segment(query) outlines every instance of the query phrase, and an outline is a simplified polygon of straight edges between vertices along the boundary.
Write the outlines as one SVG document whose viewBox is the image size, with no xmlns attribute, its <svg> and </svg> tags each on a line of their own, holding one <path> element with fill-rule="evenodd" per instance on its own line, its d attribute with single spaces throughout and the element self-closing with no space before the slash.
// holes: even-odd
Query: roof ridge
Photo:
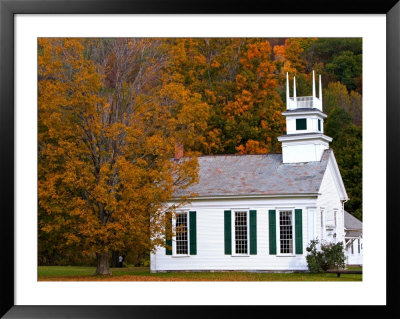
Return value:
<svg viewBox="0 0 400 319">
<path fill-rule="evenodd" d="M 277 155 L 282 155 L 282 153 L 264 153 L 260 154 L 203 154 L 196 156 L 199 157 L 211 157 L 228 156 L 260 156 Z"/>
</svg>

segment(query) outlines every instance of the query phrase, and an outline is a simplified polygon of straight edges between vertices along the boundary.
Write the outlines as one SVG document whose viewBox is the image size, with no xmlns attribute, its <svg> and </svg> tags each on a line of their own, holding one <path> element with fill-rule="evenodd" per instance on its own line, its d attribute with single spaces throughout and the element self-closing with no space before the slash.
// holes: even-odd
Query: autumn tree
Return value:
<svg viewBox="0 0 400 319">
<path fill-rule="evenodd" d="M 288 72 L 292 74 L 297 74 L 308 73 L 312 66 L 308 64 L 309 60 L 305 59 L 305 55 L 312 44 L 316 39 L 314 38 L 289 38 L 285 40 L 285 45 L 278 45 L 273 48 L 275 54 L 278 61 L 282 61 L 279 69 L 282 69 L 283 73 Z"/>
<path fill-rule="evenodd" d="M 177 138 L 186 143 L 185 137 L 191 137 L 207 118 L 207 103 L 196 103 L 199 97 L 170 80 L 164 81 L 160 76 L 168 61 L 157 39 L 119 39 L 97 40 L 73 39 L 40 39 L 38 68 L 39 86 L 39 210 L 47 217 L 46 224 L 39 224 L 42 232 L 59 236 L 63 245 L 71 247 L 83 254 L 96 254 L 97 260 L 96 274 L 109 274 L 109 255 L 111 251 L 118 251 L 137 245 L 142 245 L 151 251 L 157 245 L 163 245 L 163 204 L 178 190 L 186 187 L 197 180 L 197 158 L 192 156 L 178 162 L 171 160 Z"/>
<path fill-rule="evenodd" d="M 245 41 L 244 39 L 235 39 L 225 38 L 219 39 L 197 38 L 181 38 L 179 39 L 167 39 L 166 42 L 169 47 L 169 53 L 171 61 L 168 67 L 168 73 L 177 79 L 181 79 L 181 83 L 187 88 L 193 92 L 200 94 L 202 101 L 206 103 L 210 106 L 210 115 L 207 126 L 202 135 L 194 146 L 194 149 L 206 154 L 215 153 L 226 153 L 225 143 L 227 135 L 225 131 L 226 124 L 226 120 L 222 115 L 222 108 L 234 98 L 235 83 L 235 79 L 239 69 L 239 64 L 241 49 Z M 234 152 L 234 149 L 229 152 Z"/>
<path fill-rule="evenodd" d="M 283 104 L 277 91 L 278 84 L 276 79 L 275 66 L 272 60 L 272 51 L 269 42 L 265 39 L 244 39 L 240 38 L 226 39 L 204 39 L 170 39 L 169 42 L 171 46 L 170 53 L 172 61 L 169 72 L 182 79 L 182 83 L 192 91 L 200 94 L 202 100 L 210 106 L 210 117 L 202 138 L 198 140 L 196 149 L 204 153 L 262 153 L 279 151 L 275 137 L 282 134 L 284 129 L 284 122 L 281 113 Z"/>
<path fill-rule="evenodd" d="M 234 99 L 228 102 L 223 109 L 223 114 L 227 121 L 227 125 L 231 131 L 232 141 L 235 145 L 236 151 L 242 154 L 252 154 L 274 152 L 280 151 L 280 145 L 276 138 L 284 132 L 284 119 L 281 113 L 284 109 L 284 105 L 277 91 L 278 83 L 275 73 L 275 66 L 271 59 L 271 47 L 268 41 L 247 42 L 240 61 L 240 72 L 236 75 L 235 82 L 235 92 Z"/>
</svg>

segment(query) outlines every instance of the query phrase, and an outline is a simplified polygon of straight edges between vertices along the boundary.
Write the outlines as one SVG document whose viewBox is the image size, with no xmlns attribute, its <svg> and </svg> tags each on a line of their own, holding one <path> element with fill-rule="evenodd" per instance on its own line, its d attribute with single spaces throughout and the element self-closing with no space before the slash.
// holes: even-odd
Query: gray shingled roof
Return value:
<svg viewBox="0 0 400 319">
<path fill-rule="evenodd" d="M 324 151 L 320 162 L 312 162 L 289 164 L 282 164 L 282 154 L 246 155 L 232 155 L 200 156 L 198 159 L 200 168 L 199 173 L 199 183 L 192 186 L 180 193 L 176 193 L 175 196 L 186 195 L 190 193 L 196 193 L 198 197 L 217 196 L 256 195 L 270 195 L 303 194 L 318 193 L 327 165 L 331 150 Z"/>
<path fill-rule="evenodd" d="M 350 231 L 345 231 L 345 237 L 352 238 L 356 238 L 361 236 L 362 235 L 362 231 L 361 230 L 355 231 L 357 230 L 352 230 Z"/>
<path fill-rule="evenodd" d="M 357 230 L 362 230 L 362 222 L 352 215 L 346 211 L 344 213 L 344 225 L 346 229 Z"/>
</svg>

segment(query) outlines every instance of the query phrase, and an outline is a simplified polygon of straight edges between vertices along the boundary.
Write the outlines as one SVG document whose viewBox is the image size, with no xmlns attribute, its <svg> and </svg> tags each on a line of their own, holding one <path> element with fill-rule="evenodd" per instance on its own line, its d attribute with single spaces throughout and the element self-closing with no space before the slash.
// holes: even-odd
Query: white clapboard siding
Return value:
<svg viewBox="0 0 400 319">
<path fill-rule="evenodd" d="M 325 226 L 334 223 L 334 211 L 337 210 L 336 216 L 337 220 L 335 232 L 336 232 L 336 242 L 340 241 L 344 242 L 344 220 L 343 209 L 339 194 L 338 187 L 335 182 L 333 175 L 333 169 L 331 163 L 329 163 L 326 170 L 321 184 L 320 191 L 320 195 L 317 201 L 317 206 L 319 207 L 316 218 L 317 230 L 318 238 L 327 241 L 331 241 L 334 239 L 329 237 L 328 238 L 326 230 L 322 235 L 321 222 L 321 214 L 320 212 L 323 208 L 325 217 Z"/>
<path fill-rule="evenodd" d="M 307 207 L 316 207 L 316 198 L 311 198 L 271 199 L 231 200 L 193 201 L 191 205 L 186 208 L 197 212 L 197 255 L 187 256 L 182 257 L 166 255 L 163 246 L 157 250 L 156 254 L 151 257 L 151 270 L 156 271 L 179 270 L 275 270 L 279 271 L 296 270 L 307 270 L 307 264 L 305 259 L 308 236 L 308 228 Z M 285 256 L 269 255 L 269 235 L 268 212 L 271 209 L 279 209 L 282 208 L 291 208 L 302 209 L 303 241 L 303 255 Z M 224 255 L 224 210 L 242 209 L 257 210 L 257 255 L 239 256 Z"/>
</svg>

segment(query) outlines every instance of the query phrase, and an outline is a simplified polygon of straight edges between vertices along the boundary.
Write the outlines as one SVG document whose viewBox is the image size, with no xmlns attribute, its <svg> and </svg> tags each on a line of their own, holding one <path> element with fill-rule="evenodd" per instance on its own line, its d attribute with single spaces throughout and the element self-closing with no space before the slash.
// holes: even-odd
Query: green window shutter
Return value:
<svg viewBox="0 0 400 319">
<path fill-rule="evenodd" d="M 321 121 L 322 120 L 318 119 L 318 131 L 321 131 Z"/>
<path fill-rule="evenodd" d="M 296 254 L 303 254 L 303 245 L 302 226 L 302 210 L 300 209 L 295 209 L 295 240 L 296 250 Z"/>
<path fill-rule="evenodd" d="M 191 211 L 189 212 L 190 228 L 190 255 L 196 255 L 197 253 L 197 238 L 196 219 L 196 211 Z"/>
<path fill-rule="evenodd" d="M 269 210 L 269 254 L 274 255 L 276 255 L 276 211 L 274 210 Z"/>
<path fill-rule="evenodd" d="M 307 119 L 296 119 L 296 130 L 306 130 L 307 128 Z"/>
<path fill-rule="evenodd" d="M 166 255 L 172 255 L 172 214 L 170 213 L 167 214 L 166 231 L 165 237 L 166 239 Z"/>
<path fill-rule="evenodd" d="M 232 247 L 231 240 L 232 242 L 231 229 L 231 211 L 229 210 L 225 210 L 224 213 L 224 227 L 225 247 L 225 254 L 229 254 L 228 255 L 232 254 Z"/>
<path fill-rule="evenodd" d="M 256 255 L 257 253 L 257 211 L 255 210 L 250 210 L 250 254 L 252 255 Z"/>
</svg>

